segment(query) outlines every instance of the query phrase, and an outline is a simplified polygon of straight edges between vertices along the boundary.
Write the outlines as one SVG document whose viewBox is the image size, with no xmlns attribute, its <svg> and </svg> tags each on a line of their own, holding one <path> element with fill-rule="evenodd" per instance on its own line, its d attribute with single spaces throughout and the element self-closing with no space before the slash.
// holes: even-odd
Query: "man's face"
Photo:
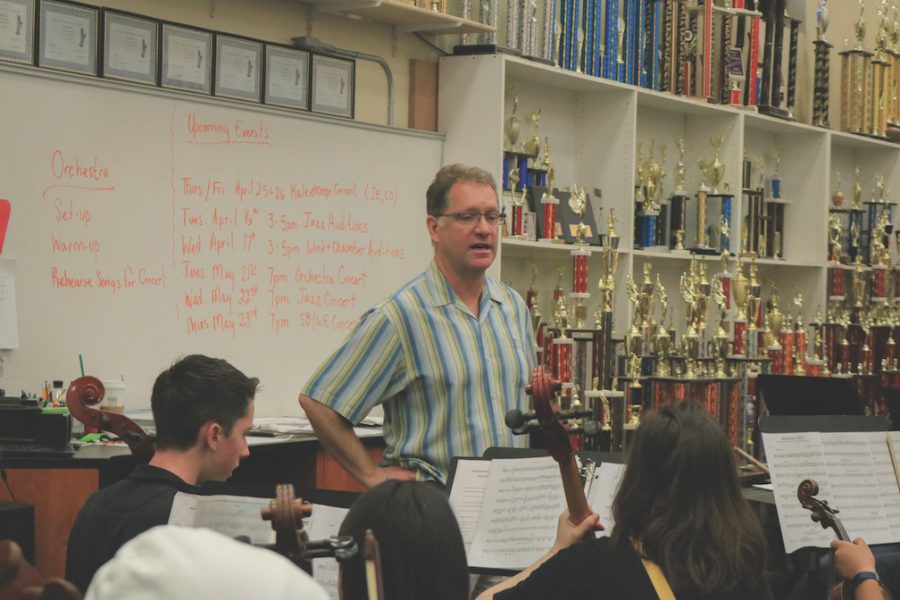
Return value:
<svg viewBox="0 0 900 600">
<path fill-rule="evenodd" d="M 248 403 L 246 415 L 235 422 L 229 434 L 225 434 L 223 430 L 214 453 L 212 471 L 207 479 L 215 481 L 223 481 L 228 479 L 239 464 L 240 460 L 249 456 L 249 448 L 247 443 L 246 436 L 252 425 L 254 410 L 254 403 L 251 399 Z"/>
<path fill-rule="evenodd" d="M 439 265 L 452 271 L 460 277 L 481 276 L 492 263 L 496 255 L 498 232 L 498 224 L 490 224 L 485 218 L 477 217 L 470 223 L 463 222 L 453 216 L 429 216 L 427 222 L 429 231 Z M 468 181 L 459 181 L 451 187 L 445 215 L 456 215 L 470 213 L 495 213 L 499 211 L 496 194 L 490 185 Z"/>
</svg>

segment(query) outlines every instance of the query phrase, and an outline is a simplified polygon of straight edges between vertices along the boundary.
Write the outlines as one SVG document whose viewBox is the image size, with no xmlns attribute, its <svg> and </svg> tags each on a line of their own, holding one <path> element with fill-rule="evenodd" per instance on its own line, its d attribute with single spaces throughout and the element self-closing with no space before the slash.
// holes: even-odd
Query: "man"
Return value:
<svg viewBox="0 0 900 600">
<path fill-rule="evenodd" d="M 442 167 L 427 191 L 427 227 L 435 255 L 428 269 L 364 315 L 344 344 L 317 370 L 298 398 L 324 448 L 352 475 L 369 488 L 387 479 L 416 479 L 446 482 L 452 456 L 477 456 L 490 446 L 524 446 L 527 440 L 514 437 L 503 421 L 508 409 L 525 407 L 524 389 L 536 360 L 529 312 L 523 300 L 514 290 L 485 276 L 496 255 L 501 215 L 493 176 L 481 169 L 456 164 Z M 380 468 L 373 462 L 351 428 L 379 403 L 384 407 L 385 456 Z"/>
<path fill-rule="evenodd" d="M 241 459 L 249 455 L 246 435 L 252 424 L 255 394 L 259 383 L 257 378 L 249 378 L 224 360 L 191 354 L 177 362 L 158 376 L 152 389 L 151 404 L 156 430 L 156 452 L 148 464 L 139 465 L 129 477 L 93 494 L 79 512 L 69 537 L 65 577 L 85 592 L 97 570 L 112 557 L 123 544 L 150 528 L 167 523 L 176 492 L 197 493 L 199 485 L 206 481 L 222 481 L 229 478 Z"/>
</svg>

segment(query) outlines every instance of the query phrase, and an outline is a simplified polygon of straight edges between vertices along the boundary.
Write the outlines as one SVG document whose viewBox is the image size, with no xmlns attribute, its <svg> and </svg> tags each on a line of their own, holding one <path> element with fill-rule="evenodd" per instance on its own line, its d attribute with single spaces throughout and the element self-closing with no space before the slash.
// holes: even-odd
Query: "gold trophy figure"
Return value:
<svg viewBox="0 0 900 600">
<path fill-rule="evenodd" d="M 602 258 L 601 265 L 601 278 L 598 284 L 603 300 L 603 312 L 612 312 L 612 303 L 615 284 L 615 275 L 617 270 L 619 238 L 615 230 L 616 220 L 614 213 L 614 209 L 610 208 L 610 213 L 608 219 L 608 230 L 601 251 Z"/>
<path fill-rule="evenodd" d="M 685 305 L 686 325 L 685 332 L 682 337 L 682 349 L 685 360 L 685 368 L 684 377 L 689 378 L 695 378 L 694 364 L 699 355 L 700 338 L 695 327 L 696 319 L 697 293 L 695 277 L 695 269 L 691 268 L 689 272 L 682 273 L 679 283 L 680 292 Z"/>
<path fill-rule="evenodd" d="M 674 170 L 675 192 L 676 195 L 681 195 L 686 193 L 685 189 L 686 175 L 686 167 L 683 161 L 685 152 L 685 144 L 683 138 L 679 138 L 675 141 L 679 152 L 679 157 Z"/>
<path fill-rule="evenodd" d="M 841 263 L 842 255 L 842 250 L 841 239 L 843 227 L 839 218 L 836 214 L 829 217 L 829 235 L 830 257 L 831 263 L 836 265 Z"/>
<path fill-rule="evenodd" d="M 885 176 L 882 174 L 875 174 L 875 186 L 873 192 L 873 202 L 881 203 L 885 203 L 885 184 L 886 186 Z"/>
<path fill-rule="evenodd" d="M 852 276 L 852 285 L 854 300 L 854 309 L 861 310 L 865 305 L 865 299 L 867 283 L 866 277 L 865 268 L 862 262 L 862 256 L 857 253 Z"/>
<path fill-rule="evenodd" d="M 862 210 L 862 187 L 860 181 L 860 170 L 859 166 L 854 166 L 854 178 L 855 178 L 852 195 L 853 202 L 852 203 L 852 208 L 858 210 Z"/>
<path fill-rule="evenodd" d="M 523 143 L 523 152 L 533 158 L 537 158 L 541 151 L 541 139 L 539 133 L 539 125 L 541 118 L 542 109 L 538 108 L 532 112 L 529 118 L 533 126 L 533 135 Z"/>
<path fill-rule="evenodd" d="M 841 191 L 842 180 L 840 172 L 836 171 L 834 176 L 835 182 L 835 190 L 832 196 L 832 204 L 834 208 L 842 208 L 846 199 L 846 195 Z"/>
<path fill-rule="evenodd" d="M 711 138 L 710 142 L 714 150 L 714 159 L 709 168 L 709 176 L 711 180 L 712 194 L 719 194 L 718 188 L 723 182 L 725 171 L 725 166 L 720 160 L 719 155 L 723 140 L 722 136 Z"/>
<path fill-rule="evenodd" d="M 715 363 L 716 367 L 715 376 L 721 378 L 728 377 L 725 368 L 725 360 L 727 356 L 728 348 L 728 334 L 725 328 L 725 321 L 727 314 L 725 295 L 721 279 L 716 278 L 711 288 L 711 296 L 713 301 L 720 308 L 720 317 L 713 338 L 713 345 L 715 357 Z"/>
</svg>

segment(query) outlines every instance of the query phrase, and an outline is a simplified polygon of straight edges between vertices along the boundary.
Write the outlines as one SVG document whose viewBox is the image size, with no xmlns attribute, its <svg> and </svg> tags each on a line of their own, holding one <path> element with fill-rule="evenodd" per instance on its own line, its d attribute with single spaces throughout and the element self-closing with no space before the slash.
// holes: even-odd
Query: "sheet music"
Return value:
<svg viewBox="0 0 900 600">
<path fill-rule="evenodd" d="M 340 526 L 349 510 L 316 503 L 310 517 L 308 535 L 311 540 L 319 540 L 338 534 Z M 338 586 L 339 576 L 339 566 L 335 558 L 317 558 L 312 561 L 314 580 L 322 586 L 333 600 L 339 600 Z"/>
<path fill-rule="evenodd" d="M 272 544 L 275 540 L 275 534 L 269 522 L 263 521 L 260 515 L 260 509 L 269 504 L 269 499 L 226 495 L 203 496 L 177 492 L 174 498 L 168 524 L 211 529 L 230 537 L 247 536 L 253 544 Z"/>
<path fill-rule="evenodd" d="M 833 506 L 840 510 L 839 517 L 851 538 L 862 537 L 870 544 L 890 543 L 898 540 L 897 532 L 886 508 L 890 504 L 895 518 L 900 499 L 900 491 L 897 487 L 887 447 L 886 432 L 841 432 L 822 434 L 826 463 L 832 483 L 832 496 L 822 496 Z"/>
<path fill-rule="evenodd" d="M 487 489 L 482 510 L 469 556 L 469 565 L 506 569 L 522 569 L 534 562 L 550 549 L 555 539 L 557 519 L 566 505 L 558 467 L 551 457 L 493 460 L 489 476 L 491 485 Z"/>
<path fill-rule="evenodd" d="M 468 553 L 473 541 L 481 512 L 486 491 L 488 485 L 490 469 L 493 461 L 483 460 L 471 460 L 459 459 L 455 470 L 449 501 L 460 527 L 465 548 Z"/>
<path fill-rule="evenodd" d="M 827 471 L 820 432 L 770 433 L 763 432 L 762 436 L 774 490 L 775 501 L 786 552 L 790 553 L 802 547 L 828 547 L 834 536 L 830 530 L 825 530 L 810 518 L 812 513 L 801 506 L 797 498 L 797 487 L 803 479 L 814 479 L 820 487 L 819 496 L 828 500 L 833 496 Z"/>
<path fill-rule="evenodd" d="M 612 505 L 625 471 L 625 464 L 603 463 L 596 469 L 595 479 L 590 494 L 587 498 L 588 503 L 592 510 L 598 514 L 605 529 L 596 535 L 602 536 L 609 536 L 614 526 L 614 521 L 612 511 Z"/>
</svg>

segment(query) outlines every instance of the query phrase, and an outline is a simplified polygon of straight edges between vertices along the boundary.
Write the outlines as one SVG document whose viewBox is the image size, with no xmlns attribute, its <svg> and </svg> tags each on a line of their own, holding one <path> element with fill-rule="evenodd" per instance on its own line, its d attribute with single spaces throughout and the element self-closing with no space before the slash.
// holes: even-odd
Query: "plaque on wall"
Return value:
<svg viewBox="0 0 900 600">
<path fill-rule="evenodd" d="M 35 0 L 4 0 L 0 5 L 0 60 L 26 64 L 34 64 L 35 16 Z"/>
<path fill-rule="evenodd" d="M 159 64 L 158 44 L 159 40 L 159 23 L 147 17 L 103 9 L 103 46 L 102 77 L 152 85 L 158 84 Z"/>
<path fill-rule="evenodd" d="M 263 43 L 255 40 L 220 34 L 216 34 L 216 53 L 215 83 L 214 94 L 217 96 L 257 102 L 261 101 L 262 83 Z"/>
<path fill-rule="evenodd" d="M 163 22 L 161 40 L 161 69 L 160 86 L 167 88 L 210 94 L 212 90 L 212 72 L 213 32 Z"/>
<path fill-rule="evenodd" d="M 97 58 L 99 9 L 92 6 L 58 0 L 45 0 L 40 3 L 38 58 L 38 66 L 56 69 L 70 72 L 93 75 L 97 74 Z"/>
<path fill-rule="evenodd" d="M 265 49 L 265 79 L 264 102 L 268 104 L 299 109 L 309 109 L 309 52 L 285 46 L 266 44 Z"/>
</svg>

